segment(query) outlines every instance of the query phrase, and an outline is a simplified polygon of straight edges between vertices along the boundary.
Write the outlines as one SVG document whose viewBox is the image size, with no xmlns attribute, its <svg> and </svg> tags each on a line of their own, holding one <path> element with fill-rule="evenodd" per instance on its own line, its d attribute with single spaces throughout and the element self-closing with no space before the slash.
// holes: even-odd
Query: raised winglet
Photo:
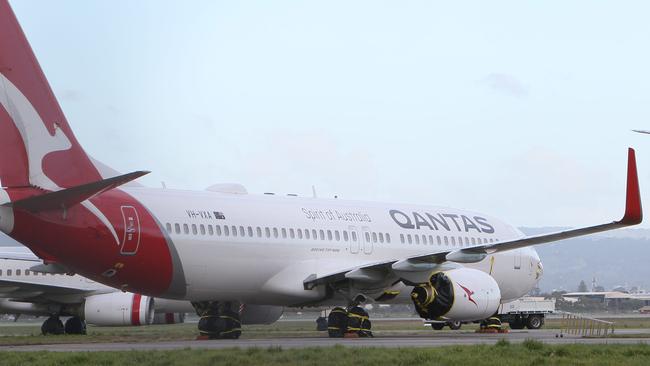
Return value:
<svg viewBox="0 0 650 366">
<path fill-rule="evenodd" d="M 619 222 L 625 225 L 635 225 L 642 222 L 643 217 L 640 193 L 635 154 L 635 150 L 629 147 L 628 154 L 628 167 L 627 178 L 626 201 L 626 205 L 624 217 Z"/>
</svg>

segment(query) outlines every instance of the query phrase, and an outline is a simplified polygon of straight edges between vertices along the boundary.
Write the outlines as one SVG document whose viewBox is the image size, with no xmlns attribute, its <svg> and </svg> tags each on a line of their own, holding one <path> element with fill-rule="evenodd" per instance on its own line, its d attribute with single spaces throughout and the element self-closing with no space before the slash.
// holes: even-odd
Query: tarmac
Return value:
<svg viewBox="0 0 650 366">
<path fill-rule="evenodd" d="M 533 339 L 548 344 L 650 344 L 650 340 L 648 330 L 631 330 L 617 331 L 617 337 L 624 335 L 626 338 L 586 338 L 564 334 L 561 338 L 558 330 L 537 330 L 533 331 L 523 330 L 502 334 L 479 334 L 469 331 L 434 333 L 430 336 L 419 336 L 360 338 L 352 339 L 332 339 L 325 336 L 321 338 L 289 338 L 222 340 L 173 341 L 132 343 L 98 343 L 4 346 L 0 346 L 0 351 L 54 351 L 58 352 L 89 351 L 169 350 L 189 349 L 268 348 L 280 347 L 284 349 L 291 349 L 315 347 L 328 347 L 339 345 L 350 347 L 385 347 L 394 348 L 417 347 L 433 347 L 466 345 L 493 344 L 502 339 L 506 339 L 512 343 L 518 343 L 528 339 Z"/>
</svg>

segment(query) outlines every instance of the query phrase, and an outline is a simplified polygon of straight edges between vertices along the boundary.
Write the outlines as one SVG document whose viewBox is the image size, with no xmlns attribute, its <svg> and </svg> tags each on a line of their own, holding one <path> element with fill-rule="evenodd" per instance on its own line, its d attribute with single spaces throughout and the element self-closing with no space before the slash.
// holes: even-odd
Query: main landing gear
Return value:
<svg viewBox="0 0 650 366">
<path fill-rule="evenodd" d="M 205 301 L 207 302 L 196 302 L 192 303 L 197 313 L 200 317 L 198 325 L 200 336 L 209 339 L 238 339 L 241 334 L 241 322 L 239 312 L 239 303 L 229 302 Z"/>
<path fill-rule="evenodd" d="M 80 318 L 75 316 L 68 319 L 64 324 L 61 320 L 58 315 L 52 315 L 46 319 L 42 325 L 41 329 L 42 335 L 60 335 L 64 334 L 77 335 L 86 335 L 86 325 L 84 321 Z"/>
<path fill-rule="evenodd" d="M 327 319 L 327 330 L 330 338 L 357 337 L 373 337 L 371 329 L 371 324 L 368 313 L 364 308 L 357 306 L 353 306 L 347 309 L 339 307 L 332 309 Z"/>
</svg>

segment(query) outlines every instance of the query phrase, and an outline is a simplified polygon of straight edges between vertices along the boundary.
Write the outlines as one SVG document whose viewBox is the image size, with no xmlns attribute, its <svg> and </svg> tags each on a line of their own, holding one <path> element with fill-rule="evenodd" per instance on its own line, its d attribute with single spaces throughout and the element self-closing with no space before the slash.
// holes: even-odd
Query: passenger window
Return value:
<svg viewBox="0 0 650 366">
<path fill-rule="evenodd" d="M 180 234 L 181 232 L 180 224 L 176 223 L 175 224 L 175 230 L 176 234 Z"/>
<path fill-rule="evenodd" d="M 405 242 L 404 234 L 400 234 L 400 240 L 403 245 Z"/>
<path fill-rule="evenodd" d="M 383 233 L 380 233 L 378 234 L 379 240 L 380 243 L 384 243 L 384 237 Z"/>
<path fill-rule="evenodd" d="M 170 223 L 166 223 L 166 229 L 168 233 L 171 233 L 172 231 L 172 225 Z"/>
<path fill-rule="evenodd" d="M 366 242 L 370 242 L 371 241 L 370 234 L 367 232 L 365 232 L 365 238 Z"/>
<path fill-rule="evenodd" d="M 192 224 L 192 232 L 195 236 L 196 234 L 197 236 L 198 232 L 196 224 Z"/>
<path fill-rule="evenodd" d="M 277 228 L 273 228 L 273 234 L 274 238 L 278 238 L 279 236 L 279 232 Z"/>
<path fill-rule="evenodd" d="M 271 236 L 271 232 L 269 228 L 267 226 L 265 229 L 265 234 L 267 238 L 270 238 Z"/>
<path fill-rule="evenodd" d="M 470 242 L 470 238 L 469 237 L 465 237 L 465 245 L 468 246 L 469 246 Z"/>
<path fill-rule="evenodd" d="M 253 233 L 253 228 L 249 226 L 247 228 L 247 233 L 249 237 L 253 237 L 254 236 Z"/>
<path fill-rule="evenodd" d="M 306 239 L 310 239 L 310 233 L 309 229 L 305 229 L 305 237 Z"/>
<path fill-rule="evenodd" d="M 188 224 L 183 224 L 183 228 L 184 232 L 186 235 L 189 234 L 189 228 Z"/>
<path fill-rule="evenodd" d="M 224 225 L 224 236 L 227 236 L 225 237 L 229 236 L 229 227 L 226 225 Z"/>
<path fill-rule="evenodd" d="M 29 276 L 30 275 L 30 271 L 29 270 L 25 270 L 25 274 L 24 272 L 25 276 Z"/>
<path fill-rule="evenodd" d="M 297 232 L 298 239 L 303 239 L 303 236 L 302 229 L 297 229 L 296 228 Z"/>
<path fill-rule="evenodd" d="M 446 236 L 444 236 L 444 242 L 445 246 L 448 246 L 449 244 L 448 237 Z"/>
<path fill-rule="evenodd" d="M 214 234 L 214 230 L 212 225 L 208 225 L 208 234 L 211 236 L 215 235 Z"/>
<path fill-rule="evenodd" d="M 2 276 L 2 270 L 0 268 L 0 276 Z"/>
<path fill-rule="evenodd" d="M 440 245 L 442 244 L 441 237 L 439 236 L 437 236 L 437 244 Z"/>
<path fill-rule="evenodd" d="M 389 233 L 386 233 L 386 241 L 387 243 L 391 243 L 391 238 Z"/>
<path fill-rule="evenodd" d="M 295 232 L 293 228 L 290 228 L 289 230 L 289 234 L 291 239 L 295 239 Z"/>
<path fill-rule="evenodd" d="M 422 244 L 426 245 L 427 244 L 427 240 L 426 235 L 422 235 Z"/>
<path fill-rule="evenodd" d="M 231 225 L 231 232 L 233 237 L 237 237 L 238 234 L 237 227 L 233 225 L 232 227 Z"/>
<path fill-rule="evenodd" d="M 429 244 L 432 245 L 434 244 L 434 240 L 433 236 L 429 235 Z"/>
<path fill-rule="evenodd" d="M 327 230 L 327 237 L 329 241 L 332 241 L 332 234 L 331 230 Z"/>
<path fill-rule="evenodd" d="M 16 276 L 20 276 L 21 275 L 21 271 L 22 270 L 18 269 L 16 271 Z"/>
<path fill-rule="evenodd" d="M 456 244 L 455 237 L 451 237 L 451 242 L 452 246 L 456 246 Z"/>
<path fill-rule="evenodd" d="M 222 230 L 220 225 L 216 225 L 215 227 L 217 236 L 221 236 L 222 234 Z"/>
<path fill-rule="evenodd" d="M 412 244 L 413 243 L 411 234 L 408 234 L 407 236 L 408 244 Z"/>
<path fill-rule="evenodd" d="M 378 239 L 377 237 L 377 233 L 373 232 L 372 235 L 372 241 L 375 243 L 377 243 Z"/>
<path fill-rule="evenodd" d="M 11 276 L 12 275 L 12 271 L 13 270 L 9 269 L 7 271 L 7 276 Z"/>
<path fill-rule="evenodd" d="M 320 240 L 325 240 L 325 235 L 324 230 L 320 230 L 319 232 L 320 236 Z"/>
<path fill-rule="evenodd" d="M 262 237 L 262 229 L 260 227 L 256 227 L 256 229 L 257 237 L 260 238 Z"/>
<path fill-rule="evenodd" d="M 282 237 L 283 238 L 287 238 L 287 232 L 285 228 L 283 228 L 281 229 Z"/>
<path fill-rule="evenodd" d="M 349 240 L 349 235 L 347 231 L 343 231 L 343 237 L 344 241 L 348 242 Z"/>
<path fill-rule="evenodd" d="M 206 235 L 206 230 L 204 225 L 202 223 L 199 228 L 200 228 L 200 231 L 201 235 Z"/>
<path fill-rule="evenodd" d="M 419 235 L 415 234 L 417 235 L 414 235 L 415 243 L 419 245 L 420 244 Z"/>
<path fill-rule="evenodd" d="M 341 238 L 340 234 L 338 230 L 337 229 L 334 233 L 335 235 L 335 239 L 336 241 L 340 241 L 341 239 Z"/>
<path fill-rule="evenodd" d="M 475 245 L 476 243 L 475 238 L 471 238 L 471 244 Z"/>
<path fill-rule="evenodd" d="M 318 235 L 316 230 L 314 228 L 312 231 L 312 237 L 315 241 L 316 240 L 318 239 Z M 322 229 L 321 232 L 322 234 Z"/>
<path fill-rule="evenodd" d="M 239 229 L 239 233 L 240 237 L 244 237 L 245 235 L 245 228 L 242 226 L 240 226 Z"/>
<path fill-rule="evenodd" d="M 352 231 L 351 236 L 353 241 L 356 242 L 357 242 L 357 233 L 354 231 Z"/>
</svg>

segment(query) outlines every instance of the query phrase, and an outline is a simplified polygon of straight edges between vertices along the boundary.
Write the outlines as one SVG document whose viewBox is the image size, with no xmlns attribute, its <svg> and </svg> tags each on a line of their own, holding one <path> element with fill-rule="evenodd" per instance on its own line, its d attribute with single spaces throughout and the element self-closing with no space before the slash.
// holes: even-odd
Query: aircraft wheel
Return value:
<svg viewBox="0 0 650 366">
<path fill-rule="evenodd" d="M 542 327 L 543 323 L 543 319 L 541 316 L 537 315 L 532 315 L 530 316 L 529 316 L 526 322 L 526 327 L 529 329 L 539 329 Z"/>
<path fill-rule="evenodd" d="M 446 324 L 445 323 L 437 322 L 433 322 L 435 323 L 431 323 L 431 325 L 432 329 L 437 330 L 442 330 Z"/>
<path fill-rule="evenodd" d="M 458 330 L 461 328 L 462 324 L 462 322 L 460 321 L 451 321 L 447 323 L 447 324 L 451 330 Z"/>
<path fill-rule="evenodd" d="M 328 317 L 327 328 L 328 334 L 330 338 L 342 338 L 347 331 L 348 327 L 348 314 L 346 310 L 340 307 L 335 307 L 337 308 L 332 309 Z"/>
<path fill-rule="evenodd" d="M 198 328 L 201 336 L 205 336 L 211 339 L 238 339 L 241 335 L 241 322 L 239 314 L 230 308 L 234 305 L 230 303 L 206 302 L 204 303 L 195 303 L 193 304 L 198 313 L 201 317 L 198 324 Z"/>
<path fill-rule="evenodd" d="M 65 322 L 65 326 L 64 329 L 66 334 L 85 335 L 86 333 L 86 323 L 78 317 L 75 316 L 70 318 Z"/>
<path fill-rule="evenodd" d="M 326 317 L 319 316 L 316 321 L 317 327 L 317 331 L 327 331 L 328 327 L 328 322 Z"/>
<path fill-rule="evenodd" d="M 50 316 L 42 325 L 41 330 L 43 335 L 60 335 L 64 334 L 65 329 L 63 323 L 58 316 Z"/>
</svg>

